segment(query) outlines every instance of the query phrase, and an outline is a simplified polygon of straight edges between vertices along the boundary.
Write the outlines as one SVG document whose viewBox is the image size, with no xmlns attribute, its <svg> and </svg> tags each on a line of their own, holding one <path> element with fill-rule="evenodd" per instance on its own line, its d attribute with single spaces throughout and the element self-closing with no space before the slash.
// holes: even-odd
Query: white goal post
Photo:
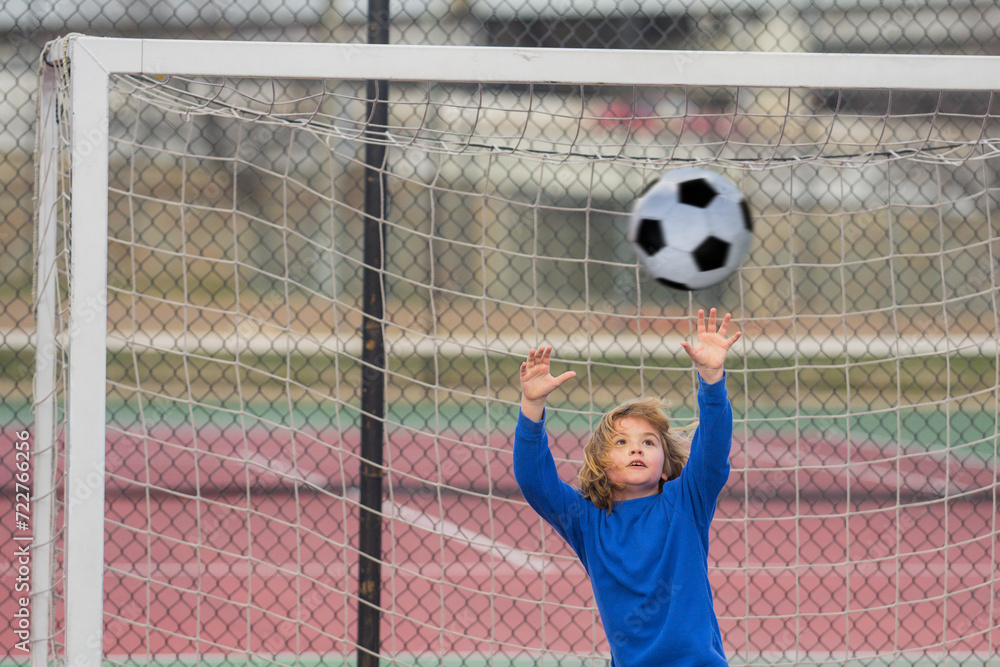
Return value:
<svg viewBox="0 0 1000 667">
<path fill-rule="evenodd" d="M 108 442 L 108 359 L 126 353 L 137 370 L 141 367 L 138 349 L 179 356 L 186 365 L 217 355 L 237 358 L 236 383 L 254 370 L 239 363 L 240 354 L 281 356 L 280 349 L 294 350 L 307 360 L 313 356 L 360 358 L 360 340 L 353 333 L 328 337 L 298 336 L 294 326 L 280 324 L 285 315 L 275 315 L 273 322 L 242 312 L 236 297 L 239 325 L 246 325 L 243 336 L 230 339 L 220 333 L 218 338 L 195 339 L 189 336 L 157 331 L 155 325 L 136 324 L 130 334 L 109 337 L 109 289 L 117 290 L 114 298 L 123 303 L 129 298 L 117 293 L 119 286 L 109 286 L 109 218 L 116 201 L 133 196 L 133 186 L 109 183 L 110 156 L 114 149 L 109 135 L 109 89 L 116 77 L 124 77 L 123 89 L 138 91 L 144 100 L 161 96 L 163 107 L 185 117 L 209 106 L 227 84 L 223 84 L 186 101 L 192 105 L 185 110 L 172 91 L 155 89 L 156 82 L 170 81 L 171 76 L 224 82 L 230 79 L 335 81 L 445 82 L 478 86 L 480 93 L 485 85 L 565 88 L 582 91 L 591 87 L 735 90 L 737 100 L 741 91 L 780 90 L 776 95 L 788 103 L 785 117 L 762 107 L 745 113 L 751 119 L 770 118 L 777 136 L 764 137 L 750 133 L 741 140 L 741 147 L 752 147 L 760 157 L 747 161 L 735 153 L 729 155 L 730 135 L 717 128 L 703 155 L 694 151 L 685 160 L 715 165 L 750 175 L 770 169 L 775 164 L 821 160 L 843 170 L 836 177 L 842 190 L 853 182 L 842 174 L 872 162 L 884 162 L 888 173 L 897 159 L 927 166 L 928 179 L 955 164 L 968 164 L 969 179 L 980 185 L 968 193 L 953 194 L 939 183 L 935 202 L 922 205 L 926 210 L 940 211 L 950 206 L 966 211 L 965 206 L 986 210 L 985 218 L 993 229 L 983 237 L 970 233 L 965 250 L 954 249 L 946 238 L 934 254 L 920 247 L 908 251 L 918 264 L 926 259 L 935 283 L 950 284 L 943 276 L 954 268 L 947 262 L 965 251 L 974 270 L 978 271 L 977 288 L 969 294 L 948 292 L 944 286 L 927 301 L 933 305 L 911 304 L 893 294 L 891 305 L 853 309 L 849 305 L 828 314 L 807 314 L 794 308 L 784 321 L 771 323 L 762 296 L 757 311 L 750 304 L 754 296 L 751 277 L 733 279 L 741 281 L 730 300 L 743 308 L 749 322 L 758 322 L 759 344 L 743 350 L 740 356 L 762 358 L 759 368 L 737 361 L 735 376 L 742 385 L 743 406 L 737 406 L 745 445 L 774 425 L 755 413 L 754 386 L 774 373 L 790 372 L 796 388 L 804 373 L 840 374 L 848 378 L 846 391 L 838 385 L 828 391 L 847 406 L 830 416 L 807 414 L 805 408 L 792 408 L 793 429 L 799 438 L 799 420 L 839 420 L 849 424 L 844 442 L 849 442 L 851 454 L 840 466 L 849 469 L 857 464 L 852 458 L 881 436 L 857 445 L 854 420 L 872 419 L 885 424 L 903 424 L 913 404 L 939 404 L 948 424 L 937 453 L 927 453 L 927 460 L 948 460 L 940 465 L 946 506 L 952 496 L 980 498 L 983 507 L 997 504 L 996 402 L 988 398 L 998 387 L 996 253 L 1000 249 L 995 208 L 1000 187 L 990 169 L 1000 173 L 1000 115 L 992 91 L 1000 91 L 1000 59 L 978 56 L 861 55 L 861 54 L 679 52 L 453 47 L 454 46 L 356 45 L 356 44 L 293 44 L 293 43 L 148 40 L 69 36 L 49 43 L 41 63 L 38 139 L 38 240 L 36 246 L 35 551 L 33 576 L 33 665 L 46 665 L 55 653 L 71 667 L 91 667 L 105 660 L 103 641 L 108 620 L 105 613 L 105 569 L 108 567 L 103 541 L 97 538 L 105 533 L 105 476 L 109 473 L 103 443 Z M 798 135 L 782 134 L 785 124 L 798 122 L 792 98 L 818 94 L 816 91 L 929 91 L 943 97 L 949 90 L 988 94 L 985 111 L 976 117 L 984 131 L 970 140 L 967 133 L 950 144 L 948 132 L 937 134 L 938 109 L 922 113 L 920 123 L 898 140 L 870 145 L 867 137 L 833 138 L 833 130 L 826 136 L 813 136 L 807 146 Z M 394 338 L 394 354 L 401 359 L 407 354 L 437 359 L 435 355 L 482 357 L 485 393 L 470 388 L 463 396 L 476 401 L 490 420 L 490 411 L 514 402 L 492 383 L 500 381 L 490 375 L 494 358 L 519 354 L 547 338 L 545 326 L 537 323 L 548 316 L 545 303 L 537 302 L 540 280 L 529 291 L 536 300 L 523 321 L 536 328 L 512 338 L 508 332 L 494 337 L 485 323 L 480 330 L 471 326 L 437 338 L 417 332 L 417 324 L 400 324 Z M 991 563 L 977 583 L 964 583 L 960 594 L 950 591 L 927 593 L 921 601 L 942 606 L 965 604 L 966 596 L 990 598 L 985 614 L 963 622 L 962 641 L 952 644 L 956 626 L 947 624 L 933 641 L 932 655 L 970 654 L 996 657 L 1000 638 L 1000 612 L 995 597 L 999 594 L 996 543 L 999 534 L 995 512 L 989 511 L 981 532 L 963 538 L 946 536 L 938 547 L 958 550 L 969 541 L 984 550 L 981 561 L 966 565 L 972 573 L 984 563 Z M 667 361 L 650 362 L 647 368 L 643 356 L 651 345 L 680 340 L 687 331 L 673 321 L 662 330 L 649 330 L 631 337 L 629 325 L 637 329 L 647 326 L 639 315 L 622 329 L 565 331 L 555 337 L 563 343 L 566 360 L 593 370 L 592 386 L 597 388 L 604 373 L 640 369 L 654 378 L 655 373 L 686 372 L 663 350 L 654 351 Z M 670 150 L 651 158 L 628 154 L 615 140 L 553 139 L 547 144 L 552 162 L 580 159 L 590 165 L 614 159 L 644 175 L 671 166 Z M 487 105 L 470 113 L 476 119 L 450 137 L 445 130 L 422 134 L 420 128 L 385 139 L 386 146 L 426 145 L 428 154 L 455 154 L 463 149 L 447 142 L 477 144 L 476 151 L 489 151 L 493 138 L 487 130 L 482 137 L 475 134 L 478 118 L 504 113 Z M 483 533 L 471 538 L 466 527 L 450 527 L 445 518 L 427 523 L 427 515 L 415 513 L 389 496 L 383 510 L 386 522 L 394 524 L 400 517 L 412 517 L 409 527 L 426 528 L 427 535 L 445 540 L 452 536 L 474 550 L 482 546 Z M 315 132 L 326 137 L 331 151 L 339 140 L 364 144 L 363 119 L 348 121 L 336 110 L 318 120 L 293 115 L 275 122 L 275 128 L 300 123 L 303 127 L 315 124 Z M 774 253 L 782 258 L 773 268 L 760 263 L 750 266 L 749 271 L 766 274 L 773 271 L 787 277 L 827 266 L 825 260 L 803 259 L 789 234 Z M 851 549 L 866 533 L 847 528 L 843 568 L 871 565 L 873 572 L 901 562 L 905 539 L 899 537 L 879 556 L 857 557 Z M 523 136 L 540 98 L 510 112 L 515 128 L 501 138 L 510 142 L 497 149 L 504 160 L 527 146 L 530 156 L 545 152 Z M 935 360 L 926 376 L 906 370 L 908 360 L 940 357 L 947 368 L 940 372 L 958 377 L 966 367 L 955 371 L 951 364 L 956 359 L 964 358 L 980 383 L 965 391 L 962 383 L 930 377 L 938 368 Z M 828 463 L 800 455 L 792 473 L 780 463 L 753 469 L 749 462 L 749 443 L 742 472 L 748 503 L 754 491 L 749 488 L 751 477 L 783 474 L 797 478 L 800 471 L 825 470 Z M 855 411 L 852 401 L 868 393 L 864 386 L 854 387 L 852 383 L 860 363 L 890 375 L 890 389 Z M 534 201 L 526 202 L 525 216 L 535 215 L 535 235 L 546 213 L 595 209 L 587 197 L 567 204 L 569 197 L 545 202 L 545 194 L 533 193 Z M 902 425 L 892 439 L 895 454 L 874 457 L 896 480 L 916 475 L 919 465 L 910 470 L 911 460 L 922 455 L 903 451 Z M 895 331 L 849 330 L 850 324 L 843 324 L 843 329 L 809 329 L 816 321 L 847 323 L 858 314 L 876 312 L 887 321 L 897 323 Z M 957 405 L 963 398 L 975 398 L 982 407 L 971 419 L 980 430 L 960 441 L 952 440 L 958 409 L 947 406 Z M 853 269 L 874 260 L 868 257 L 855 257 L 845 250 L 840 264 L 829 264 L 829 273 L 839 275 L 840 296 L 829 297 L 830 302 L 845 301 Z M 961 308 L 964 298 L 982 304 L 981 331 L 960 332 L 961 323 L 948 318 L 952 307 Z M 864 246 L 865 231 L 852 238 L 844 231 L 858 228 L 842 221 L 855 213 L 827 207 L 823 219 L 841 219 L 839 230 L 827 240 L 846 248 L 860 240 Z M 485 302 L 505 309 L 521 299 L 520 292 L 496 297 L 488 296 L 487 278 L 482 282 L 481 314 L 471 309 L 464 317 L 468 320 L 488 322 Z M 618 126 L 639 119 L 657 118 L 665 127 L 676 119 L 655 110 L 639 113 L 634 105 L 630 117 L 604 116 L 613 127 L 604 134 L 632 133 Z M 305 299 L 327 298 L 307 277 L 286 290 L 275 310 L 289 310 L 299 303 L 289 289 L 303 292 Z M 559 302 L 551 308 L 552 316 L 583 319 L 613 314 L 585 304 L 579 308 Z M 414 386 L 429 387 L 429 395 L 449 391 L 449 381 L 437 369 L 421 376 L 415 372 Z M 551 248 L 547 252 L 516 249 L 508 254 L 511 261 L 533 262 L 532 266 L 561 260 Z M 630 272 L 620 258 L 606 260 L 609 267 L 635 280 L 623 289 L 628 294 L 641 294 L 646 278 L 636 270 Z M 874 239 L 871 257 L 888 258 L 889 264 L 901 253 L 891 235 L 898 228 L 888 224 L 889 245 Z M 255 112 L 263 123 L 269 122 L 271 112 L 249 93 L 247 109 L 232 111 L 241 121 L 252 120 Z M 830 649 L 830 655 L 842 656 L 845 664 L 865 651 L 854 652 L 856 630 L 844 630 L 849 639 Z M 549 641 L 543 638 L 539 647 L 529 642 L 526 647 L 490 636 L 488 644 L 498 650 L 549 651 Z M 569 126 L 600 123 L 600 114 L 572 118 L 572 111 L 545 112 L 548 119 L 562 119 Z M 725 517 L 735 534 L 743 531 L 745 546 L 754 543 L 745 535 L 756 529 L 756 517 Z M 911 384 L 942 382 L 943 397 L 938 401 L 936 390 L 927 390 L 934 398 L 907 397 Z M 815 658 L 817 648 L 795 648 L 796 658 L 782 648 L 774 665 Z M 843 594 L 849 602 L 833 614 L 842 614 L 843 625 L 850 626 L 854 580 L 848 575 Z M 165 145 L 156 158 L 177 156 L 179 167 L 174 171 L 186 173 L 185 161 L 192 153 L 178 152 L 174 144 Z M 297 380 L 290 380 L 291 371 L 268 371 L 277 377 L 286 372 L 285 395 L 312 391 Z M 805 618 L 813 613 L 810 607 L 796 608 L 784 628 L 807 626 Z M 583 401 L 577 409 L 567 409 L 566 423 L 596 411 L 596 403 Z M 720 559 L 718 567 L 749 577 L 747 561 Z M 963 453 L 974 450 L 984 478 L 957 465 L 956 460 L 968 462 Z M 733 617 L 733 625 L 767 625 L 768 619 L 745 609 L 743 619 Z M 150 200 L 165 207 L 190 204 L 189 193 L 172 202 L 167 195 L 149 195 Z M 898 519 L 909 508 L 897 486 L 891 511 L 885 511 Z M 838 507 L 827 512 L 837 514 L 842 524 L 853 526 L 857 516 L 866 514 Z M 123 254 L 134 264 L 139 254 L 152 251 L 144 238 Z M 788 203 L 787 210 L 761 213 L 776 220 L 786 213 L 792 219 L 801 212 L 796 202 Z M 729 111 L 699 111 L 691 116 L 714 121 L 728 118 Z M 438 470 L 432 484 L 439 499 L 450 484 Z M 437 442 L 446 429 L 418 428 L 418 435 Z M 523 556 L 525 564 L 548 557 L 544 540 L 538 550 Z M 412 278 L 415 290 L 429 286 L 433 292 L 436 278 L 432 267 L 430 279 Z M 931 315 L 932 324 L 922 331 L 918 316 L 926 312 L 944 312 L 941 320 Z M 262 177 L 279 179 L 288 166 L 261 168 Z M 436 632 L 442 637 L 458 631 L 448 622 L 437 620 Z M 401 657 L 413 648 L 386 649 L 387 658 L 405 663 Z M 904 648 L 886 648 L 877 655 L 888 660 L 896 655 L 909 655 Z M 797 486 L 794 520 L 798 523 L 804 515 L 797 509 L 807 493 Z M 291 626 L 296 637 L 308 635 L 306 621 L 295 621 Z M 434 175 L 405 177 L 403 190 L 419 179 L 434 184 Z M 455 102 L 454 117 L 465 123 L 466 103 Z M 748 647 L 732 650 L 749 661 L 760 653 Z M 425 234 L 428 245 L 442 244 L 434 226 Z M 679 146 L 688 127 L 686 116 L 677 121 L 683 132 L 672 136 Z M 694 296 L 683 297 L 682 311 L 702 305 Z M 904 606 L 910 603 L 897 580 L 896 605 Z M 139 624 L 127 614 L 114 615 L 124 628 Z M 483 548 L 495 555 L 506 549 L 503 539 Z M 798 297 L 794 281 L 782 300 L 792 304 Z M 65 477 L 60 479 L 59 450 L 65 449 Z M 499 614 L 503 596 L 489 602 L 491 613 Z M 448 288 L 452 300 L 464 297 L 461 286 Z M 238 146 L 231 161 L 234 169 L 243 168 Z M 797 587 L 806 578 L 805 569 L 792 572 Z M 71 251 L 57 249 L 61 237 L 71 239 Z M 55 592 L 59 586 L 52 577 L 64 579 L 64 601 Z M 912 547 L 920 559 L 928 556 L 931 547 Z M 428 110 L 430 105 L 419 106 L 415 113 L 440 113 L 447 118 L 445 111 Z M 516 198 L 505 191 L 495 196 L 506 204 Z M 562 656 L 580 655 L 575 648 L 558 648 Z M 174 254 L 193 263 L 201 258 L 183 252 Z M 474 246 L 485 257 L 485 252 L 474 241 L 461 240 L 455 243 Z M 947 235 L 951 232 L 943 221 L 934 234 Z M 201 492 L 191 492 L 191 502 L 204 502 Z M 138 280 L 124 279 L 129 289 L 138 290 Z M 391 373 L 406 375 L 405 360 Z M 413 168 L 415 172 L 435 162 L 433 157 Z M 446 606 L 443 592 L 440 610 L 434 612 L 443 619 Z M 827 113 L 829 118 L 840 118 L 841 106 Z M 441 416 L 441 405 L 433 398 L 435 418 Z M 53 620 L 58 606 L 65 609 L 63 619 Z M 241 416 L 250 398 L 239 397 Z M 239 197 L 234 177 L 229 196 Z M 858 211 L 872 211 L 864 201 L 855 207 Z M 856 155 L 845 154 L 846 145 L 857 147 Z M 821 153 L 830 146 L 837 148 L 825 159 Z M 266 275 L 274 279 L 279 293 L 282 276 Z M 289 352 L 283 363 L 290 368 L 294 363 Z M 762 572 L 774 569 L 774 563 L 760 565 Z M 246 618 L 259 611 L 249 603 Z M 643 296 L 645 305 L 656 301 L 656 296 Z M 475 492 L 492 500 L 492 490 Z M 338 198 L 336 206 L 357 206 Z M 61 557 L 64 573 L 54 575 Z M 348 629 L 336 645 L 347 644 Z M 410 278 L 403 272 L 392 276 L 403 281 Z M 302 484 L 314 484 L 304 471 Z M 190 139 L 177 140 L 188 151 Z M 245 267 L 239 259 L 233 262 L 237 271 Z M 278 469 L 278 478 L 294 473 Z M 749 646 L 752 630 L 743 631 Z M 443 573 L 451 564 L 437 563 Z M 639 182 L 623 175 L 620 182 Z M 60 267 L 66 255 L 69 257 L 69 266 Z M 875 286 L 874 290 L 890 290 L 895 287 Z M 652 381 L 643 375 L 643 389 Z M 387 475 L 392 473 L 392 463 L 386 463 Z M 589 655 L 599 655 L 602 649 L 594 648 Z M 795 440 L 797 452 L 805 440 Z M 442 192 L 459 186 L 442 185 Z M 305 438 L 298 430 L 292 440 Z M 783 331 L 773 335 L 772 324 Z M 284 644 L 274 655 L 286 653 Z M 898 324 L 904 317 L 912 326 Z M 702 109 L 714 109 L 711 100 Z M 350 499 L 347 489 L 339 497 Z M 64 221 L 65 229 L 59 231 L 59 221 Z M 157 485 L 150 481 L 146 493 Z M 316 397 L 319 404 L 330 397 Z M 589 262 L 589 254 L 577 263 Z M 893 189 L 892 197 L 904 196 Z M 949 112 L 953 118 L 964 112 Z M 287 203 L 282 215 L 289 216 Z M 68 182 L 69 191 L 59 189 Z M 193 393 L 189 384 L 185 396 Z M 614 187 L 597 184 L 593 188 Z"/>
</svg>

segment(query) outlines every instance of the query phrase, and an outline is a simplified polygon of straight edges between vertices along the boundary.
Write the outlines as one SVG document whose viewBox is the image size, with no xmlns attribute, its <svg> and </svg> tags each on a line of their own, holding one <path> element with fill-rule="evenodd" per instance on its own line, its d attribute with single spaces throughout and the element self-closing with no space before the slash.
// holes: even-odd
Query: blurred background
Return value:
<svg viewBox="0 0 1000 667">
<path fill-rule="evenodd" d="M 1000 52 L 1000 6 L 990 0 L 821 0 L 816 2 L 772 0 L 733 1 L 697 0 L 405 0 L 391 2 L 391 43 L 499 46 L 892 53 L 993 54 Z M 0 419 L 6 431 L 31 423 L 30 406 L 32 353 L 28 344 L 33 331 L 31 296 L 33 164 L 36 75 L 40 51 L 46 40 L 70 32 L 107 36 L 334 42 L 365 42 L 367 3 L 362 0 L 185 0 L 160 1 L 98 0 L 4 0 L 0 5 L 0 252 L 3 273 L 0 303 Z M 607 100 L 608 126 L 643 111 L 641 99 Z M 878 103 L 859 93 L 850 101 L 854 106 Z"/>
<path fill-rule="evenodd" d="M 921 159 L 837 168 L 836 159 L 902 147 L 938 148 L 997 135 L 998 105 L 990 94 L 913 93 L 892 98 L 879 91 L 643 90 L 613 87 L 421 86 L 393 85 L 390 124 L 403 135 L 411 129 L 486 141 L 527 138 L 523 149 L 572 148 L 579 118 L 588 122 L 587 151 L 626 146 L 630 158 L 701 160 L 721 152 L 747 162 L 729 174 L 745 191 L 758 224 L 743 283 L 708 289 L 698 300 L 750 314 L 742 323 L 759 365 L 733 393 L 742 417 L 792 419 L 814 411 L 817 429 L 854 410 L 861 437 L 973 448 L 977 463 L 995 462 L 995 354 L 914 355 L 900 364 L 877 345 L 824 370 L 800 369 L 798 352 L 779 348 L 791 322 L 814 337 L 813 361 L 823 367 L 824 335 L 837 344 L 853 335 L 885 341 L 900 333 L 934 344 L 942 337 L 973 346 L 995 334 L 996 252 L 996 154 L 973 164 Z M 267 350 L 251 366 L 265 377 L 248 392 L 250 416 L 267 423 L 274 398 L 288 390 L 270 344 L 286 330 L 308 337 L 339 329 L 347 342 L 360 343 L 358 310 L 331 320 L 330 284 L 346 302 L 360 295 L 362 146 L 293 135 L 278 124 L 254 126 L 209 112 L 184 118 L 130 102 L 133 82 L 122 76 L 112 90 L 111 188 L 133 208 L 112 207 L 109 239 L 110 342 L 173 328 L 184 319 L 170 303 L 186 270 L 198 279 L 184 298 L 203 313 L 191 326 L 207 335 L 267 338 Z M 623 342 L 644 327 L 656 335 L 681 331 L 690 295 L 664 291 L 639 299 L 649 276 L 640 276 L 623 233 L 629 206 L 651 174 L 607 164 L 565 166 L 554 179 L 543 165 L 472 154 L 427 160 L 427 153 L 403 148 L 391 157 L 388 309 L 396 341 L 445 329 L 460 344 L 484 331 L 530 344 L 538 331 L 557 331 L 566 341 L 600 338 L 607 358 L 591 363 L 595 389 L 583 384 L 568 400 L 579 411 L 552 418 L 582 432 L 588 414 L 622 398 L 642 361 Z M 390 43 L 512 47 L 953 54 L 1000 54 L 1000 7 L 991 1 L 779 0 L 403 0 L 391 3 Z M 2 0 L 0 10 L 0 249 L 4 278 L 0 294 L 0 419 L 5 435 L 32 425 L 32 270 L 35 115 L 38 61 L 45 42 L 70 31 L 100 36 L 366 43 L 366 0 Z M 439 368 L 404 345 L 390 350 L 389 397 L 397 444 L 396 465 L 419 467 L 426 453 L 419 436 L 443 418 L 463 442 L 480 442 L 483 418 L 513 421 L 516 361 L 491 339 L 495 358 L 454 361 Z M 136 477 L 129 434 L 139 421 L 131 404 L 191 389 L 165 354 L 140 373 L 127 355 L 109 356 L 109 423 L 119 438 L 121 479 Z M 297 184 L 333 186 L 341 208 L 336 238 L 326 238 L 323 203 L 305 186 L 290 199 L 304 210 L 289 245 L 294 260 L 278 258 L 283 181 L 268 169 L 288 156 Z M 176 172 L 158 166 L 181 136 L 184 150 L 199 157 L 185 195 L 203 211 L 184 269 L 179 268 Z M 315 358 L 292 359 L 295 388 L 330 387 L 345 404 L 357 403 L 362 366 L 348 354 L 319 366 Z M 287 100 L 325 96 L 337 121 L 364 118 L 364 83 L 293 82 L 282 92 Z M 239 231 L 240 286 L 250 285 L 242 304 L 217 270 L 237 251 L 226 235 L 234 198 L 248 222 Z M 753 159 L 791 158 L 800 146 L 830 148 L 830 160 L 759 171 L 746 167 Z M 972 560 L 993 567 L 994 509 L 982 502 L 971 516 L 982 518 Z M 646 368 L 643 382 L 679 385 L 682 406 L 692 399 L 685 366 L 662 373 Z M 983 600 L 970 595 L 958 617 L 974 630 L 997 627 L 995 617 L 982 621 Z M 241 81 L 221 90 L 237 105 L 268 92 Z M 194 385 L 229 387 L 237 383 L 205 362 Z M 897 512 L 899 488 L 889 485 L 873 500 L 887 515 Z M 229 395 L 205 392 L 206 422 L 217 418 Z M 334 271 L 316 259 L 332 247 L 345 259 Z M 892 561 L 897 545 L 851 558 Z M 127 310 L 132 290 L 145 292 L 150 305 Z M 531 518 L 510 522 L 510 535 L 528 534 Z M 440 412 L 435 387 L 456 392 Z M 988 491 L 996 476 L 987 469 L 974 488 Z M 318 409 L 306 419 L 328 427 L 331 415 Z M 299 291 L 288 296 L 278 277 L 290 275 Z M 731 531 L 732 544 L 767 545 Z M 934 551 L 941 545 L 929 537 L 912 549 Z M 799 506 L 787 500 L 782 511 L 798 518 Z M 142 644 L 137 630 L 121 651 Z M 455 488 L 475 488 L 474 480 L 457 479 Z M 929 490 L 902 488 L 920 501 Z M 748 614 L 739 606 L 728 612 L 732 621 Z M 583 371 L 588 342 L 576 350 Z M 866 525 L 857 542 L 879 533 Z M 647 308 L 660 320 L 640 321 Z M 749 512 L 738 506 L 733 525 Z M 427 536 L 410 526 L 415 543 Z M 262 441 L 276 442 L 277 426 Z M 817 601 L 831 595 L 817 586 Z"/>
</svg>

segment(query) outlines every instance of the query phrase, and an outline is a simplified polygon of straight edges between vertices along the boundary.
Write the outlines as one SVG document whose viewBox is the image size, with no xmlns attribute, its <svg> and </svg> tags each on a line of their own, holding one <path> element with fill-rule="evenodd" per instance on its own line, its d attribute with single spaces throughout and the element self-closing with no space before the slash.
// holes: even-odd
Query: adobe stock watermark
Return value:
<svg viewBox="0 0 1000 667">
<path fill-rule="evenodd" d="M 86 326 L 94 323 L 99 316 L 103 316 L 107 312 L 108 300 L 106 291 L 80 298 L 74 309 L 68 328 L 56 334 L 71 340 L 77 337 Z M 36 372 L 48 370 L 55 361 L 59 350 L 64 350 L 67 341 L 39 341 L 36 347 L 35 356 L 35 366 Z"/>
<path fill-rule="evenodd" d="M 125 633 L 132 624 L 140 623 L 145 611 L 135 600 L 131 600 L 122 608 L 118 612 L 118 618 L 113 618 L 107 625 L 107 630 L 117 637 Z"/>
<path fill-rule="evenodd" d="M 93 662 L 88 654 L 80 653 L 76 653 L 73 658 L 68 658 L 65 663 L 65 667 L 101 667 Z M 103 631 L 96 634 L 91 634 L 86 637 L 83 648 L 89 651 L 100 652 L 103 648 Z"/>
<path fill-rule="evenodd" d="M 247 132 L 239 137 L 236 146 L 231 147 L 234 152 L 238 151 L 243 160 L 252 160 L 258 154 L 266 149 L 268 145 L 276 140 L 275 133 L 282 128 L 277 128 L 264 124 L 257 123 Z M 223 199 L 227 192 L 214 177 L 202 188 L 202 194 L 207 200 L 216 201 Z M 229 189 L 228 194 L 233 198 L 236 185 L 231 172 L 225 174 L 230 180 L 227 185 Z M 231 140 L 221 140 L 231 145 Z"/>
<path fill-rule="evenodd" d="M 978 265 L 971 271 L 966 274 L 965 281 L 968 290 L 972 293 L 986 292 L 995 286 L 997 271 L 1000 267 L 1000 260 L 995 267 L 990 267 L 988 263 L 984 265 Z"/>
<path fill-rule="evenodd" d="M 237 314 L 236 332 L 242 338 L 251 338 L 266 329 L 285 331 L 295 318 L 289 299 L 289 295 L 283 285 L 295 286 L 291 291 L 298 290 L 297 286 L 306 283 L 311 274 L 312 268 L 320 259 L 320 253 L 310 247 L 298 253 L 287 265 L 284 275 L 280 277 L 277 289 L 262 290 L 259 294 L 259 299 L 252 312 L 261 312 L 262 316 L 245 313 Z"/>
<path fill-rule="evenodd" d="M 30 652 L 31 620 L 30 599 L 31 595 L 32 531 L 31 496 L 31 451 L 30 432 L 26 429 L 15 432 L 12 467 L 14 471 L 14 497 L 12 523 L 12 537 L 13 545 L 9 560 L 14 573 L 12 596 L 15 606 L 10 622 L 14 634 L 17 639 L 13 646 L 13 652 L 26 654 Z"/>
<path fill-rule="evenodd" d="M 443 460 L 436 468 L 441 482 L 437 483 L 430 480 L 414 489 L 411 495 L 415 500 L 424 497 L 437 496 L 442 486 L 448 486 L 455 485 L 455 477 L 466 465 L 475 463 L 475 454 L 473 449 L 468 446 L 454 446 L 446 451 L 443 450 L 441 456 Z M 467 483 L 463 479 L 462 484 Z"/>
<path fill-rule="evenodd" d="M 875 534 L 865 541 L 867 543 L 865 558 L 856 561 L 855 571 L 866 577 L 876 574 L 885 567 L 891 566 L 896 567 L 892 559 L 897 553 L 897 543 L 916 525 L 918 517 L 914 516 L 917 508 L 911 510 L 901 514 L 898 523 L 889 521 L 883 526 L 875 526 L 871 528 Z M 926 507 L 922 511 L 927 512 Z"/>
<path fill-rule="evenodd" d="M 629 629 L 661 622 L 665 611 L 670 605 L 671 600 L 674 594 L 682 592 L 683 583 L 676 583 L 671 576 L 658 581 L 651 595 L 638 606 L 630 611 L 621 621 L 620 628 L 613 633 L 614 643 L 619 644 L 626 640 L 628 636 Z"/>
</svg>

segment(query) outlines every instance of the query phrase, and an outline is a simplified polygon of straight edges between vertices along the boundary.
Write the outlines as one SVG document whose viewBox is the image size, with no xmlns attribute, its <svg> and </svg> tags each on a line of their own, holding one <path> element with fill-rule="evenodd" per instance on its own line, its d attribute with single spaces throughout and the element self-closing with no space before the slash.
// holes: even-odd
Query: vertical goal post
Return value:
<svg viewBox="0 0 1000 667">
<path fill-rule="evenodd" d="M 69 218 L 72 243 L 69 290 L 71 320 L 63 341 L 53 325 L 58 305 L 49 290 L 55 278 L 40 266 L 38 280 L 36 359 L 64 344 L 67 354 L 66 422 L 65 535 L 65 661 L 71 667 L 91 667 L 102 664 L 104 548 L 97 536 L 104 534 L 104 488 L 94 488 L 93 473 L 105 471 L 107 323 L 109 184 L 109 78 L 113 75 L 280 78 L 284 79 L 422 81 L 465 83 L 703 87 L 953 91 L 1000 91 L 1000 59 L 986 56 L 954 56 L 582 50 L 436 46 L 277 43 L 128 39 L 68 36 L 48 44 L 43 57 L 40 109 L 56 109 L 53 67 L 71 69 L 68 113 L 59 119 L 71 118 Z M 54 384 L 52 364 L 39 362 L 36 384 L 36 428 L 55 431 L 52 421 Z M 39 175 L 39 228 L 54 233 L 48 220 L 55 207 L 51 165 L 41 164 Z M 33 590 L 36 616 L 55 613 L 50 585 Z M 40 664 L 50 638 L 41 618 L 36 617 L 33 664 Z M 39 128 L 41 146 L 52 146 L 60 132 L 52 115 Z M 36 463 L 51 455 L 55 433 L 37 433 Z M 40 485 L 34 493 L 51 517 L 54 490 Z M 38 263 L 52 261 L 52 239 L 39 241 Z M 995 355 L 995 341 L 979 340 L 978 351 Z M 49 567 L 51 555 L 34 560 L 36 567 Z M 50 545 L 52 536 L 36 536 L 36 544 Z M 47 474 L 36 477 L 36 484 L 45 485 Z"/>
</svg>

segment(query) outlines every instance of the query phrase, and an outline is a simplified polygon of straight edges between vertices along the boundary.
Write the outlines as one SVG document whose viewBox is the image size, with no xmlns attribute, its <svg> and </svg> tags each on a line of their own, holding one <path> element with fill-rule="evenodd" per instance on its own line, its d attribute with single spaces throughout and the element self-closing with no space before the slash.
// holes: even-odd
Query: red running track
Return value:
<svg viewBox="0 0 1000 667">
<path fill-rule="evenodd" d="M 734 444 L 732 476 L 718 508 L 711 541 L 712 584 L 726 648 L 733 661 L 758 655 L 910 656 L 996 652 L 1000 646 L 1000 564 L 996 474 L 986 466 L 942 455 L 912 456 L 886 444 L 837 442 L 807 436 L 786 443 L 778 434 Z M 356 617 L 357 461 L 356 434 L 317 433 L 305 436 L 258 429 L 243 436 L 226 431 L 173 429 L 142 436 L 118 433 L 109 438 L 105 652 L 109 654 L 275 652 L 353 654 Z M 607 652 L 586 576 L 567 547 L 519 498 L 510 475 L 510 442 L 503 436 L 394 434 L 389 440 L 385 534 L 383 650 L 388 653 L 521 654 L 545 650 L 588 655 Z M 552 443 L 565 480 L 572 478 L 580 439 L 565 436 Z M 12 567 L 3 570 L 4 585 L 11 590 Z M 0 613 L 10 616 L 13 600 L 0 603 Z"/>
</svg>

